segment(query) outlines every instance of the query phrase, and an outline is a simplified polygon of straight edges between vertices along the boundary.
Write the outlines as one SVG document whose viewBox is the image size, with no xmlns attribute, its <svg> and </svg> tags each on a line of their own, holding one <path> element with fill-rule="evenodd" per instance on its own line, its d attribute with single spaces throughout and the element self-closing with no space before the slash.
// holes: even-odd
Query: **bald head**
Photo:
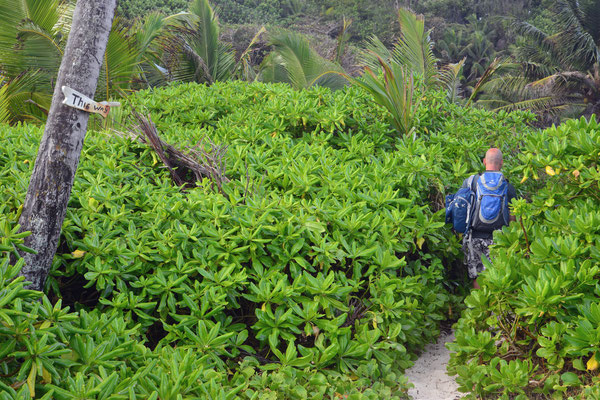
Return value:
<svg viewBox="0 0 600 400">
<path fill-rule="evenodd" d="M 483 163 L 488 171 L 499 171 L 502 167 L 503 163 L 503 159 L 502 152 L 497 148 L 490 148 L 486 153 Z"/>
</svg>

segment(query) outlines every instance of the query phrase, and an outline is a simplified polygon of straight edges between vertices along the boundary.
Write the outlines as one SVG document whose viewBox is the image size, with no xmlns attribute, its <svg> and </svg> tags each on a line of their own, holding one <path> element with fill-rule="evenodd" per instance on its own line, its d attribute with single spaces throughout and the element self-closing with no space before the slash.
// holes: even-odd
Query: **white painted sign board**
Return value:
<svg viewBox="0 0 600 400">
<path fill-rule="evenodd" d="M 91 113 L 96 113 L 106 117 L 109 112 L 111 107 L 120 106 L 120 103 L 116 102 L 97 102 L 93 100 L 73 89 L 66 86 L 62 86 L 62 91 L 65 97 L 62 103 L 68 106 Z"/>
</svg>

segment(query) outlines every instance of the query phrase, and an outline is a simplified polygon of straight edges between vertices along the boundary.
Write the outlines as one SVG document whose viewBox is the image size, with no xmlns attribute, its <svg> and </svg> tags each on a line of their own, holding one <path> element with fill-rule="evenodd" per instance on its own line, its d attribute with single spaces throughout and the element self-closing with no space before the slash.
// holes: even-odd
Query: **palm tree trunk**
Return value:
<svg viewBox="0 0 600 400">
<path fill-rule="evenodd" d="M 31 235 L 25 239 L 25 245 L 34 249 L 38 254 L 22 253 L 26 263 L 21 273 L 31 284 L 30 289 L 42 290 L 56 251 L 63 222 L 88 123 L 89 113 L 62 105 L 63 96 L 60 87 L 67 86 L 80 92 L 88 97 L 93 98 L 113 19 L 117 0 L 78 0 L 73 17 L 73 22 L 59 72 L 50 110 L 20 219 L 21 231 L 31 231 Z"/>
</svg>

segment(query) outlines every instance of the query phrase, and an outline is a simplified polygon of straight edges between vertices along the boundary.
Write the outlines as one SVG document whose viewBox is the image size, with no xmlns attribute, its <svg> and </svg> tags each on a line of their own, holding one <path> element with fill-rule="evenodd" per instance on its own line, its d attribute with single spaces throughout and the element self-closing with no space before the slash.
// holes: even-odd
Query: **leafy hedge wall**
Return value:
<svg viewBox="0 0 600 400">
<path fill-rule="evenodd" d="M 593 399 L 600 398 L 600 382 L 598 378 L 600 335 L 600 287 L 597 282 L 600 272 L 600 171 L 598 167 L 600 159 L 600 127 L 593 117 L 589 122 L 582 118 L 532 134 L 525 140 L 518 164 L 512 171 L 522 175 L 530 201 L 520 200 L 515 205 L 516 215 L 524 224 L 513 224 L 495 236 L 496 244 L 491 251 L 491 262 L 480 280 L 482 290 L 474 291 L 466 299 L 467 308 L 456 327 L 456 342 L 448 346 L 453 352 L 449 370 L 458 375 L 457 379 L 463 389 L 483 398 L 550 398 L 554 399 L 571 398 Z"/>
<path fill-rule="evenodd" d="M 229 82 L 205 86 L 183 85 L 139 93 L 128 103 L 151 115 L 164 139 L 181 148 L 207 136 L 217 143 L 227 144 L 227 175 L 230 181 L 216 194 L 207 181 L 185 191 L 173 186 L 166 169 L 145 145 L 105 132 L 88 132 L 49 286 L 52 293 L 75 307 L 72 312 L 35 293 L 24 291 L 8 258 L 21 239 L 16 233 L 16 224 L 41 133 L 40 128 L 0 126 L 0 140 L 11 145 L 0 148 L 0 213 L 2 217 L 0 292 L 0 382 L 4 398 L 24 398 L 33 393 L 55 398 L 127 398 L 315 398 L 404 398 L 408 384 L 402 374 L 423 345 L 437 337 L 439 321 L 448 318 L 460 301 L 448 276 L 459 255 L 459 242 L 443 224 L 442 203 L 447 182 L 455 188 L 465 176 L 480 166 L 480 156 L 490 144 L 500 146 L 509 155 L 527 132 L 525 114 L 498 114 L 466 109 L 446 103 L 443 94 L 430 93 L 418 111 L 418 138 L 398 139 L 384 121 L 383 112 L 357 89 L 293 91 L 288 86 Z"/>
</svg>

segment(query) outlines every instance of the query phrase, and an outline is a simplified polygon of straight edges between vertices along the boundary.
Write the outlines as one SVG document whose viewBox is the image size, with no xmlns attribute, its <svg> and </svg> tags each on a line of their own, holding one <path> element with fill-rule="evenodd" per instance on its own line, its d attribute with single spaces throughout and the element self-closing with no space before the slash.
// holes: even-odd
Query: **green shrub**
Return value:
<svg viewBox="0 0 600 400">
<path fill-rule="evenodd" d="M 334 398 L 338 392 L 356 398 L 403 398 L 408 384 L 402 374 L 423 345 L 437 337 L 439 321 L 448 317 L 459 301 L 447 274 L 459 260 L 458 241 L 443 224 L 442 201 L 447 186 L 454 188 L 481 163 L 477 156 L 492 144 L 511 151 L 527 133 L 526 114 L 491 114 L 446 103 L 443 93 L 429 93 L 417 111 L 419 139 L 398 139 L 379 108 L 362 92 L 353 87 L 334 93 L 322 88 L 294 92 L 289 86 L 218 82 L 210 87 L 188 84 L 135 94 L 129 104 L 150 114 L 164 140 L 181 148 L 207 136 L 217 143 L 228 145 L 226 174 L 231 181 L 223 185 L 223 193 L 215 193 L 206 180 L 187 190 L 173 186 L 168 173 L 146 145 L 105 132 L 88 132 L 48 287 L 75 307 L 74 315 L 56 305 L 53 312 L 67 317 L 46 327 L 37 312 L 24 317 L 27 324 L 50 330 L 46 345 L 72 355 L 65 358 L 53 352 L 45 362 L 56 370 L 50 382 L 40 366 L 33 375 L 40 393 L 56 390 L 51 397 L 66 398 L 76 391 L 99 397 L 159 398 L 208 396 L 222 398 Z M 12 147 L 0 149 L 0 181 L 7 190 L 0 192 L 0 213 L 6 221 L 4 244 L 16 241 L 13 232 L 41 133 L 40 128 L 0 126 L 0 138 Z M 33 357 L 25 336 L 2 330 L 0 343 L 15 339 L 15 347 L 0 359 L 4 385 L 20 385 L 32 371 L 24 358 Z M 5 286 L 16 273 L 4 252 Z M 38 304 L 28 299 L 28 310 Z"/>
<path fill-rule="evenodd" d="M 596 398 L 598 389 L 598 358 L 600 311 L 598 277 L 600 273 L 600 233 L 598 153 L 600 142 L 600 128 L 593 117 L 589 122 L 582 118 L 527 136 L 519 159 L 520 165 L 512 170 L 523 175 L 523 182 L 530 178 L 525 189 L 531 201 L 519 200 L 512 203 L 518 219 L 522 219 L 523 227 L 516 223 L 496 234 L 487 270 L 481 277 L 482 290 L 474 291 L 466 298 L 467 309 L 457 324 L 456 342 L 448 346 L 453 352 L 449 370 L 458 375 L 457 380 L 463 389 L 478 396 L 507 398 L 515 394 L 548 398 Z"/>
</svg>

